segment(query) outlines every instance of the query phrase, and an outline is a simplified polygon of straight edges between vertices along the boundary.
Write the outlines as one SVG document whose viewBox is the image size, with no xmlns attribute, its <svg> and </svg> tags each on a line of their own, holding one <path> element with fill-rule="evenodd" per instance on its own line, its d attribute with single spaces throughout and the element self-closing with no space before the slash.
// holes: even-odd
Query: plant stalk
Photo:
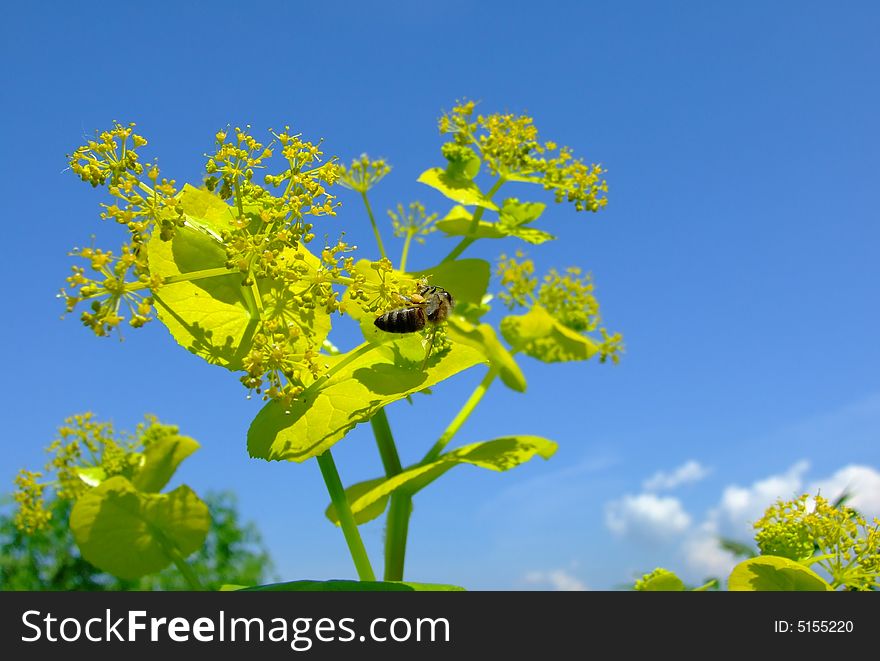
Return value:
<svg viewBox="0 0 880 661">
<path fill-rule="evenodd" d="M 345 539 L 360 580 L 365 581 L 376 581 L 375 576 L 348 501 L 331 452 L 328 450 L 316 457 L 332 502 L 335 507 Z"/>
<path fill-rule="evenodd" d="M 204 588 L 190 565 L 186 561 L 178 549 L 174 545 L 169 545 L 166 549 L 172 560 L 175 565 L 181 573 L 191 590 L 198 591 L 204 590 Z"/>
<path fill-rule="evenodd" d="M 380 254 L 382 258 L 386 258 L 387 256 L 378 226 L 375 220 L 368 198 L 366 191 L 362 191 L 362 196 L 372 227 L 377 243 Z"/>
<path fill-rule="evenodd" d="M 426 464 L 435 460 L 458 431 L 482 399 L 498 374 L 495 368 L 490 369 L 475 389 L 435 444 L 423 458 L 420 464 Z"/>
<path fill-rule="evenodd" d="M 464 252 L 476 239 L 466 236 L 459 243 L 440 263 L 445 263 L 454 260 Z M 473 235 L 479 227 L 479 223 L 485 210 L 485 207 L 478 207 L 474 212 L 468 233 Z M 506 180 L 500 176 L 487 195 L 487 199 L 491 200 Z"/>
<path fill-rule="evenodd" d="M 408 253 L 411 242 L 414 235 L 413 233 L 408 231 L 404 240 L 399 266 L 399 270 L 402 272 L 406 272 L 406 266 L 408 257 Z"/>
<path fill-rule="evenodd" d="M 403 581 L 409 519 L 412 508 L 412 499 L 409 494 L 394 492 L 391 496 L 389 509 L 386 519 L 385 556 L 384 581 Z M 390 478 L 402 472 L 402 467 L 385 410 L 381 408 L 370 420 L 385 471 L 386 477 Z"/>
</svg>

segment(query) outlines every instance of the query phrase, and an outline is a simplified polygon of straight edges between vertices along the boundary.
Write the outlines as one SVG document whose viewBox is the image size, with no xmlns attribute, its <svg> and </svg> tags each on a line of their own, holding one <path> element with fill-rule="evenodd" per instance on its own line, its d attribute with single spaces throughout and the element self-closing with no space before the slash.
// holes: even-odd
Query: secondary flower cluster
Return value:
<svg viewBox="0 0 880 661">
<path fill-rule="evenodd" d="M 540 282 L 534 277 L 535 267 L 532 259 L 526 259 L 523 251 L 517 251 L 513 256 L 501 255 L 496 272 L 502 287 L 499 297 L 510 310 L 519 307 L 531 308 L 537 305 L 543 308 L 562 325 L 579 333 L 599 332 L 602 337 L 600 348 L 600 361 L 610 359 L 617 364 L 622 348 L 622 336 L 618 333 L 611 334 L 602 326 L 598 300 L 594 293 L 594 285 L 590 277 L 577 267 L 569 267 L 563 274 L 551 268 Z"/>
<path fill-rule="evenodd" d="M 823 567 L 831 576 L 835 587 L 843 585 L 851 589 L 867 590 L 880 588 L 880 521 L 876 518 L 870 523 L 859 513 L 843 504 L 836 506 L 823 497 L 804 495 L 788 501 L 779 501 L 768 509 L 762 518 L 755 523 L 757 544 L 762 554 L 775 555 L 802 562 L 812 561 Z"/>
<path fill-rule="evenodd" d="M 45 467 L 45 473 L 22 470 L 16 478 L 15 500 L 18 505 L 14 524 L 21 530 L 32 533 L 45 527 L 51 519 L 51 512 L 45 508 L 45 491 L 50 488 L 60 500 L 74 500 L 90 487 L 90 483 L 98 474 L 104 479 L 118 475 L 130 477 L 143 461 L 143 453 L 155 439 L 177 433 L 177 427 L 163 424 L 150 415 L 138 426 L 135 434 L 117 433 L 110 422 L 98 422 L 91 412 L 67 418 L 59 429 L 57 438 L 46 449 L 51 456 Z M 54 474 L 54 479 L 46 482 L 44 475 Z"/>
<path fill-rule="evenodd" d="M 537 129 L 531 116 L 498 113 L 474 117 L 475 107 L 473 100 L 458 104 L 440 118 L 439 125 L 440 133 L 452 136 L 452 146 L 444 146 L 444 154 L 453 165 L 467 162 L 468 152 L 482 157 L 493 174 L 511 180 L 531 181 L 542 184 L 545 189 L 553 191 L 556 202 L 566 201 L 574 204 L 576 210 L 596 212 L 607 204 L 607 183 L 602 177 L 604 170 L 598 165 L 584 163 L 582 159 L 576 158 L 570 148 L 558 145 L 551 141 L 540 142 Z"/>
<path fill-rule="evenodd" d="M 350 167 L 340 166 L 340 185 L 363 194 L 372 188 L 391 171 L 390 165 L 383 159 L 371 159 L 367 154 L 362 154 L 360 158 L 352 161 Z"/>
<path fill-rule="evenodd" d="M 417 201 L 411 203 L 406 207 L 399 203 L 395 210 L 388 209 L 388 214 L 392 222 L 394 235 L 398 237 L 412 236 L 419 244 L 424 244 L 424 237 L 435 231 L 434 224 L 438 217 L 436 213 L 428 215 L 423 204 Z"/>
<path fill-rule="evenodd" d="M 340 312 L 340 287 L 351 287 L 353 300 L 365 301 L 369 310 L 385 309 L 404 300 L 415 286 L 389 275 L 389 263 L 377 262 L 373 267 L 383 275 L 379 285 L 354 272 L 353 247 L 341 239 L 327 243 L 314 256 L 304 247 L 315 239 L 314 225 L 307 217 L 334 216 L 339 203 L 327 190 L 342 177 L 345 184 L 365 191 L 391 170 L 385 162 L 364 157 L 346 170 L 331 159 L 324 161 L 320 143 L 309 142 L 285 127 L 267 147 L 251 135 L 248 127 L 217 131 L 215 151 L 207 157 L 205 187 L 216 200 L 189 186 L 178 191 L 173 181 L 160 179 L 157 165 L 142 164 L 137 150 L 148 143 L 129 126 L 117 124 L 70 155 L 71 170 L 94 186 L 106 185 L 117 202 L 103 205 L 102 216 L 126 225 L 132 238 L 117 253 L 92 247 L 74 250 L 72 254 L 86 263 L 74 265 L 62 294 L 68 313 L 86 303 L 80 318 L 96 335 L 105 336 L 125 321 L 138 328 L 150 320 L 156 295 L 162 287 L 185 280 L 223 276 L 227 271 L 241 275 L 241 296 L 258 323 L 244 348 L 242 384 L 260 395 L 290 403 L 323 369 L 318 355 L 326 332 L 312 336 L 315 317 Z M 202 240 L 214 240 L 225 254 L 224 264 L 184 273 L 160 274 L 151 269 L 148 255 L 155 245 L 149 241 L 188 240 L 190 235 L 178 236 L 184 226 L 197 231 Z M 267 167 L 273 155 L 286 161 L 284 170 L 258 178 L 256 172 Z"/>
</svg>

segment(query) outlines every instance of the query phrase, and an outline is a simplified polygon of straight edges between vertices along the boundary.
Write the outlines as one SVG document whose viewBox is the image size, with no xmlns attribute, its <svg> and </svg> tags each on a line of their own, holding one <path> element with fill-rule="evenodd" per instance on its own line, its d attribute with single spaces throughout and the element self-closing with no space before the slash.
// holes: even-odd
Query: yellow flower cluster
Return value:
<svg viewBox="0 0 880 661">
<path fill-rule="evenodd" d="M 598 301 L 594 294 L 594 285 L 590 277 L 577 267 L 569 267 L 563 274 L 552 268 L 544 277 L 539 286 L 538 279 L 534 277 L 535 267 L 532 259 L 526 259 L 523 251 L 517 251 L 514 256 L 500 255 L 496 271 L 503 289 L 498 296 L 510 310 L 519 307 L 530 308 L 537 305 L 542 307 L 561 324 L 579 333 L 599 332 L 602 338 L 600 344 L 600 361 L 610 360 L 616 364 L 620 359 L 620 354 L 623 350 L 623 339 L 620 333 L 610 333 L 602 327 Z"/>
<path fill-rule="evenodd" d="M 402 204 L 398 204 L 395 210 L 388 209 L 388 214 L 392 222 L 394 235 L 398 237 L 412 236 L 419 243 L 424 243 L 424 237 L 436 230 L 434 224 L 439 214 L 435 213 L 428 215 L 423 204 L 417 201 L 410 203 L 407 208 Z"/>
<path fill-rule="evenodd" d="M 361 193 L 365 193 L 373 187 L 391 171 L 390 165 L 383 159 L 372 159 L 364 153 L 359 159 L 354 159 L 349 167 L 341 167 L 340 178 L 339 182 L 342 186 Z"/>
<path fill-rule="evenodd" d="M 880 521 L 876 517 L 870 523 L 858 512 L 842 504 L 834 505 L 823 497 L 804 495 L 791 500 L 779 501 L 765 511 L 764 516 L 755 523 L 757 544 L 762 554 L 785 557 L 796 561 L 814 563 L 825 569 L 830 576 L 834 587 L 844 586 L 849 589 L 868 590 L 880 588 Z"/>
<path fill-rule="evenodd" d="M 506 180 L 532 181 L 553 192 L 556 201 L 573 203 L 577 211 L 597 211 L 607 205 L 607 183 L 602 177 L 604 170 L 600 165 L 584 163 L 582 159 L 576 158 L 569 147 L 560 147 L 553 141 L 540 142 L 537 129 L 532 118 L 524 115 L 503 114 L 477 115 L 474 119 L 475 105 L 472 100 L 458 104 L 440 118 L 439 127 L 441 133 L 451 135 L 453 143 L 460 148 L 454 151 L 444 148 L 444 154 L 455 162 L 462 160 L 461 148 L 476 149 L 492 173 Z"/>
<path fill-rule="evenodd" d="M 97 421 L 92 413 L 73 415 L 59 428 L 57 438 L 46 448 L 51 457 L 45 467 L 45 473 L 22 470 L 16 478 L 15 500 L 18 505 L 15 522 L 20 530 L 31 533 L 46 527 L 52 515 L 45 507 L 45 492 L 51 488 L 58 499 L 73 501 L 90 487 L 88 480 L 89 471 L 99 471 L 103 479 L 118 475 L 131 477 L 142 462 L 142 452 L 153 440 L 177 431 L 176 427 L 161 424 L 153 417 L 147 417 L 145 422 L 139 425 L 134 435 L 116 432 L 111 423 Z M 55 476 L 50 481 L 44 476 Z"/>
</svg>

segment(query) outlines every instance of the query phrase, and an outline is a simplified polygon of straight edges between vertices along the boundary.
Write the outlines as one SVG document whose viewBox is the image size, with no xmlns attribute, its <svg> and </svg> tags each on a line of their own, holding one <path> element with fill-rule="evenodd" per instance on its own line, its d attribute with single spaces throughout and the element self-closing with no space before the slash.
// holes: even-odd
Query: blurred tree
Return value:
<svg viewBox="0 0 880 661">
<path fill-rule="evenodd" d="M 46 529 L 30 534 L 18 530 L 14 523 L 14 514 L 8 511 L 0 514 L 0 590 L 188 590 L 187 582 L 174 566 L 135 581 L 126 581 L 99 570 L 81 557 L 68 526 L 71 503 L 57 498 L 45 505 L 52 513 L 51 521 Z M 212 523 L 205 544 L 186 560 L 207 590 L 215 590 L 224 584 L 255 585 L 274 579 L 273 564 L 258 530 L 253 523 L 240 524 L 235 497 L 231 492 L 209 493 L 205 498 L 212 516 Z"/>
</svg>

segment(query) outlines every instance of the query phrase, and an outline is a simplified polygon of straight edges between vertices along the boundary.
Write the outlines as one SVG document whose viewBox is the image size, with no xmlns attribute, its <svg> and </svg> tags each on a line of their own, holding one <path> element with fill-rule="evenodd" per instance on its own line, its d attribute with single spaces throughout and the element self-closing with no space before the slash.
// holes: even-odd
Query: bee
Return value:
<svg viewBox="0 0 880 661">
<path fill-rule="evenodd" d="M 430 342 L 425 359 L 426 364 L 434 344 L 436 333 L 436 327 L 447 319 L 455 304 L 453 296 L 443 288 L 425 285 L 420 286 L 418 293 L 408 298 L 406 306 L 389 311 L 376 318 L 374 322 L 375 326 L 384 331 L 394 333 L 412 333 L 422 330 L 430 323 L 432 329 Z"/>
</svg>

